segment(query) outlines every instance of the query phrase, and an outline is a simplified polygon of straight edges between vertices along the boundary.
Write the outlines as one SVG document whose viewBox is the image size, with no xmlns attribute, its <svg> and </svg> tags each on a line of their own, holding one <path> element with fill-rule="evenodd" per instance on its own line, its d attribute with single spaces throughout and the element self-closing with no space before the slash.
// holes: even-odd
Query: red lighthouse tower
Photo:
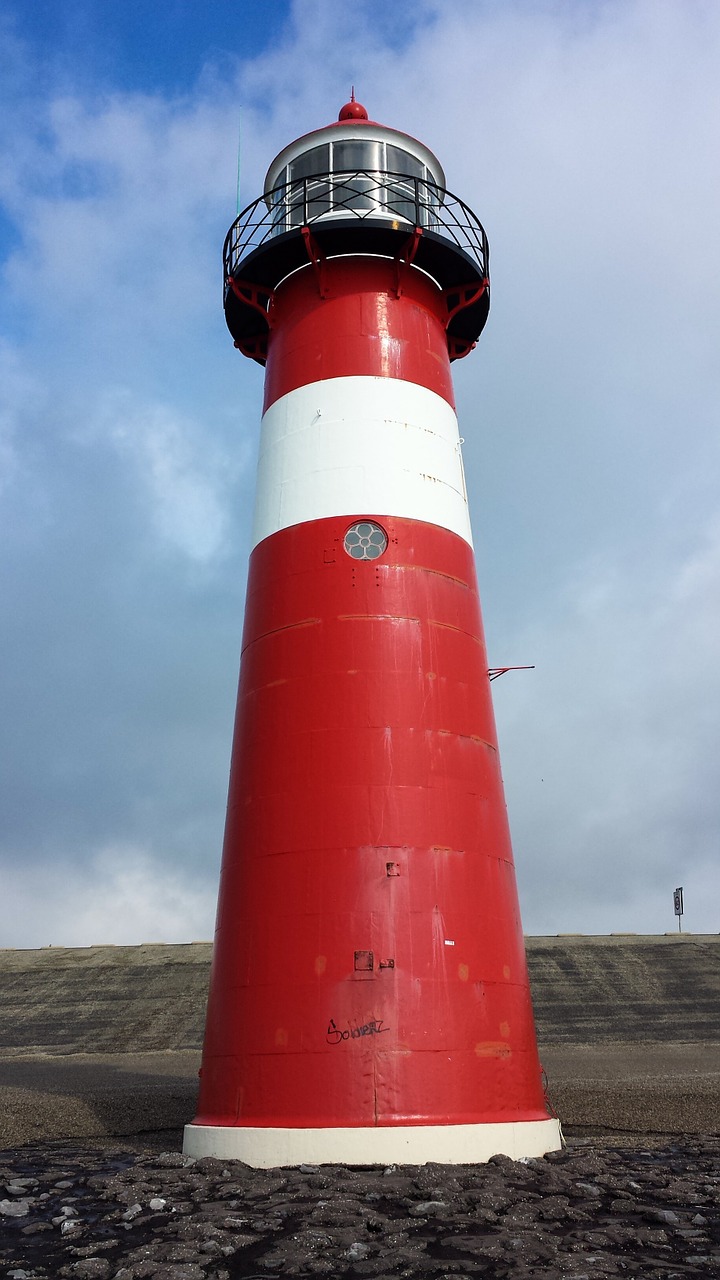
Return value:
<svg viewBox="0 0 720 1280">
<path fill-rule="evenodd" d="M 559 1146 L 559 1129 L 544 1104 L 493 715 L 450 364 L 472 350 L 488 312 L 488 251 L 485 233 L 473 213 L 446 190 L 441 164 L 421 142 L 373 122 L 353 98 L 333 124 L 289 144 L 270 165 L 263 196 L 236 219 L 225 242 L 225 312 L 237 348 L 266 367 L 264 412 L 224 851 L 198 1113 L 186 1130 L 185 1151 L 267 1166 L 312 1162 L 468 1162 L 498 1154 L 534 1156 Z"/>
</svg>

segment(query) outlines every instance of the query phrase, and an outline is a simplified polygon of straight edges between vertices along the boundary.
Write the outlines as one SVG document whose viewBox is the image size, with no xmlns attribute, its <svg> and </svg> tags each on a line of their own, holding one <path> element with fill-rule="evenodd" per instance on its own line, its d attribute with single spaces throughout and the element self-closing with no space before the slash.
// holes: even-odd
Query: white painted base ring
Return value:
<svg viewBox="0 0 720 1280">
<path fill-rule="evenodd" d="M 556 1118 L 538 1121 L 463 1125 L 332 1128 L 314 1129 L 186 1125 L 184 1133 L 183 1154 L 197 1158 L 210 1156 L 222 1159 L 239 1160 L 255 1168 L 291 1167 L 301 1164 L 341 1164 L 345 1165 L 394 1164 L 420 1165 L 429 1162 L 452 1164 L 484 1163 L 498 1153 L 514 1159 L 538 1157 L 561 1147 L 560 1125 Z"/>
</svg>

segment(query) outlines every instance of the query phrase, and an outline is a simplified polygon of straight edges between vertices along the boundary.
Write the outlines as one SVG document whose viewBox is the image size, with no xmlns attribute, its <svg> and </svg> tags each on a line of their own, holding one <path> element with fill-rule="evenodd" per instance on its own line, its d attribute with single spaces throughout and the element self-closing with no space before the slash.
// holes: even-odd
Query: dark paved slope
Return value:
<svg viewBox="0 0 720 1280">
<path fill-rule="evenodd" d="M 210 943 L 126 947 L 52 948 L 30 951 L 0 951 L 0 1057 L 37 1052 L 55 1055 L 193 1050 L 201 1046 L 211 953 Z M 527 938 L 527 951 L 539 1039 L 544 1044 L 603 1044 L 619 1042 L 720 1043 L 720 936 L 689 935 Z"/>
<path fill-rule="evenodd" d="M 130 1134 L 161 1128 L 177 1129 L 193 1116 L 212 944 L 0 951 L 0 1146 L 45 1139 Z M 586 1130 L 676 1133 L 719 1133 L 720 1129 L 720 937 L 685 935 L 664 937 L 528 938 L 527 946 L 541 1057 L 549 1077 L 551 1098 L 565 1126 Z"/>
<path fill-rule="evenodd" d="M 549 1044 L 591 1044 L 655 1042 L 670 1043 L 720 1042 L 720 935 L 689 935 L 527 938 L 527 953 L 539 1040 Z"/>
<path fill-rule="evenodd" d="M 37 1052 L 55 1055 L 195 1050 L 202 1042 L 212 946 L 209 942 L 177 945 L 105 946 L 72 949 L 59 947 L 22 951 L 0 951 L 0 1058 Z"/>
</svg>

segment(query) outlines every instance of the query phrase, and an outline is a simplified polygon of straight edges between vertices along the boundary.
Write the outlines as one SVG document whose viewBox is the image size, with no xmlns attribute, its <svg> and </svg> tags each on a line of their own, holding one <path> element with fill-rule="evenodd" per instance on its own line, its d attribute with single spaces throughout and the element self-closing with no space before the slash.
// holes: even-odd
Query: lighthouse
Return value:
<svg viewBox="0 0 720 1280">
<path fill-rule="evenodd" d="M 494 1154 L 533 1157 L 559 1147 L 559 1123 L 548 1115 L 541 1080 L 483 634 L 451 364 L 473 351 L 489 307 L 488 244 L 476 215 L 447 190 L 442 166 L 425 144 L 373 121 L 353 96 L 333 123 L 287 145 L 269 166 L 263 194 L 233 223 L 224 245 L 224 306 L 237 350 L 265 367 L 264 403 L 225 837 L 197 1116 L 185 1129 L 185 1153 L 239 1159 L 253 1166 L 484 1161 Z"/>
</svg>

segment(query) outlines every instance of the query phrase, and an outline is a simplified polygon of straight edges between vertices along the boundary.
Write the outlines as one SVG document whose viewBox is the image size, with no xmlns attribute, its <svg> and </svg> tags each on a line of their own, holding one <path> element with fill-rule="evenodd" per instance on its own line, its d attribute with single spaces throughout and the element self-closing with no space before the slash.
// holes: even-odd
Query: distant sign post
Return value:
<svg viewBox="0 0 720 1280">
<path fill-rule="evenodd" d="M 683 887 L 679 887 L 674 890 L 674 912 L 678 919 L 678 926 L 679 932 L 682 932 L 682 925 L 681 920 L 683 913 Z"/>
</svg>

